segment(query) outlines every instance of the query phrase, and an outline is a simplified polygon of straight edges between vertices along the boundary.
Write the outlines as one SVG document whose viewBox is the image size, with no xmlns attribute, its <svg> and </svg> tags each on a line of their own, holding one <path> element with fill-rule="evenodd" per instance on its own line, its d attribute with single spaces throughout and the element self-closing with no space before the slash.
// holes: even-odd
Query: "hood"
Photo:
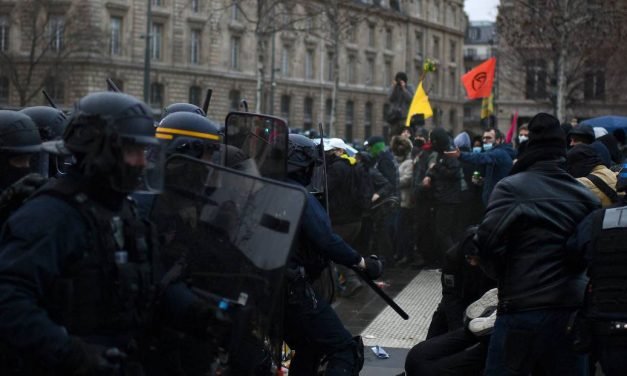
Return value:
<svg viewBox="0 0 627 376">
<path fill-rule="evenodd" d="M 454 145 L 458 148 L 462 149 L 463 148 L 470 148 L 471 146 L 471 141 L 470 137 L 467 132 L 463 132 L 459 134 L 454 138 Z"/>
</svg>

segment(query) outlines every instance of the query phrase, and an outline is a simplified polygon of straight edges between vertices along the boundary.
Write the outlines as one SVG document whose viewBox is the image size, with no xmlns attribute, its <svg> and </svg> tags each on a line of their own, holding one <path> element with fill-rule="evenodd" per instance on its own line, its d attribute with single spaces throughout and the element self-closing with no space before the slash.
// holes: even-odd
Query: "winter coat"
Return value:
<svg viewBox="0 0 627 376">
<path fill-rule="evenodd" d="M 617 177 L 615 173 L 603 165 L 598 165 L 592 169 L 591 174 L 597 176 L 607 184 L 612 190 L 616 191 Z M 576 179 L 589 189 L 593 194 L 599 198 L 603 207 L 607 207 L 613 204 L 612 203 L 611 199 L 596 186 L 591 180 L 586 177 L 580 177 Z"/>
<path fill-rule="evenodd" d="M 545 309 L 575 308 L 582 305 L 586 280 L 584 267 L 574 268 L 575 260 L 569 261 L 570 256 L 565 246 L 567 240 L 585 216 L 601 206 L 598 198 L 560 167 L 561 160 L 537 161 L 525 170 L 502 179 L 494 188 L 483 220 L 477 232 L 476 241 L 482 266 L 497 280 L 499 291 L 498 314 Z"/>
<path fill-rule="evenodd" d="M 498 181 L 508 175 L 513 164 L 516 153 L 510 144 L 499 144 L 489 151 L 480 153 L 464 152 L 460 153 L 460 160 L 464 162 L 471 163 L 483 167 L 484 174 L 482 200 L 487 205 L 491 193 Z"/>
<path fill-rule="evenodd" d="M 411 158 L 411 154 L 409 153 L 404 160 L 400 162 L 399 169 L 399 181 L 400 203 L 400 208 L 410 208 L 414 207 L 413 191 L 412 187 L 413 175 L 414 164 Z"/>
</svg>

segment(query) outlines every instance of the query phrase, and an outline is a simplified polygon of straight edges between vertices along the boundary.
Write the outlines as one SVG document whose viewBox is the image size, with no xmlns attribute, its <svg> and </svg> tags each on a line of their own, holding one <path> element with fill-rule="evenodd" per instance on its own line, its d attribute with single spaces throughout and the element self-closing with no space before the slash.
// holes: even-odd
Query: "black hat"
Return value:
<svg viewBox="0 0 627 376">
<path fill-rule="evenodd" d="M 599 155 L 593 146 L 584 144 L 580 144 L 569 150 L 567 154 L 567 171 L 575 178 L 587 176 L 596 166 L 603 164 L 603 163 Z"/>
<path fill-rule="evenodd" d="M 364 146 L 372 146 L 380 142 L 384 142 L 384 138 L 381 136 L 372 136 L 368 138 L 364 144 Z"/>
<path fill-rule="evenodd" d="M 408 81 L 408 77 L 406 73 L 404 72 L 397 72 L 395 76 L 395 80 L 397 81 L 401 81 L 401 80 L 406 82 Z"/>
<path fill-rule="evenodd" d="M 539 113 L 530 120 L 528 127 L 529 131 L 528 150 L 539 148 L 544 148 L 551 147 L 564 149 L 565 154 L 566 142 L 566 138 L 558 119 L 551 115 L 546 113 Z"/>
<path fill-rule="evenodd" d="M 595 134 L 592 126 L 585 124 L 581 124 L 571 129 L 568 133 L 568 137 L 575 136 L 582 139 L 585 143 L 590 144 L 595 141 Z"/>
</svg>

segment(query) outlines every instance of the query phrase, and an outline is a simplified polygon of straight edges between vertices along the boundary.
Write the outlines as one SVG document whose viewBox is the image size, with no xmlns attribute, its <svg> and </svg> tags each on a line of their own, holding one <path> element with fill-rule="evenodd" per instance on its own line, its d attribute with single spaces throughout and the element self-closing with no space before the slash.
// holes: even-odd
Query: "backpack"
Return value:
<svg viewBox="0 0 627 376">
<path fill-rule="evenodd" d="M 350 195 L 354 201 L 354 206 L 358 208 L 362 213 L 371 208 L 371 201 L 375 191 L 373 183 L 369 173 L 367 167 L 361 163 L 358 163 L 351 167 L 351 174 Z"/>
</svg>

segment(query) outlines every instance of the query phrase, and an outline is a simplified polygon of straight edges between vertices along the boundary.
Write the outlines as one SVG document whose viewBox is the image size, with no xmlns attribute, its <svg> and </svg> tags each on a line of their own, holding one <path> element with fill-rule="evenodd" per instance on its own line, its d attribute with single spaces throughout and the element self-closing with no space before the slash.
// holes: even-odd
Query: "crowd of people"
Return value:
<svg viewBox="0 0 627 376">
<path fill-rule="evenodd" d="M 334 291 L 347 298 L 382 275 L 384 265 L 433 269 L 441 272 L 442 298 L 432 317 L 426 340 L 411 348 L 405 363 L 406 375 L 588 375 L 598 362 L 607 376 L 622 374 L 622 359 L 627 353 L 627 257 L 622 246 L 627 238 L 624 195 L 627 188 L 625 133 L 581 124 L 561 124 L 554 116 L 541 112 L 519 128 L 511 141 L 496 127 L 452 134 L 443 127 L 426 127 L 421 116 L 413 116 L 408 127 L 402 122 L 412 91 L 403 74 L 398 74 L 389 97 L 400 102 L 388 119 L 395 132 L 389 141 L 372 135 L 357 150 L 338 137 L 317 143 L 302 135 L 290 133 L 285 123 L 260 114 L 234 115 L 222 131 L 200 108 L 187 104 L 170 105 L 157 125 L 149 106 L 123 93 L 92 93 L 79 100 L 70 114 L 44 106 L 0 113 L 0 372 L 11 375 L 258 374 L 280 368 L 281 358 L 274 352 L 284 340 L 296 354 L 291 357 L 291 375 L 357 375 L 363 364 L 363 343 L 344 327 L 331 305 Z M 230 272 L 238 277 L 239 297 L 226 298 L 227 285 L 210 282 Z M 261 216 L 255 226 L 238 217 L 247 206 Z M 286 246 L 272 254 L 257 240 Z M 241 144 L 223 143 L 224 133 Z M 278 211 L 278 191 L 287 203 Z M 290 227 L 292 220 L 300 223 L 297 231 Z M 328 274 L 331 286 L 322 283 Z"/>
</svg>

